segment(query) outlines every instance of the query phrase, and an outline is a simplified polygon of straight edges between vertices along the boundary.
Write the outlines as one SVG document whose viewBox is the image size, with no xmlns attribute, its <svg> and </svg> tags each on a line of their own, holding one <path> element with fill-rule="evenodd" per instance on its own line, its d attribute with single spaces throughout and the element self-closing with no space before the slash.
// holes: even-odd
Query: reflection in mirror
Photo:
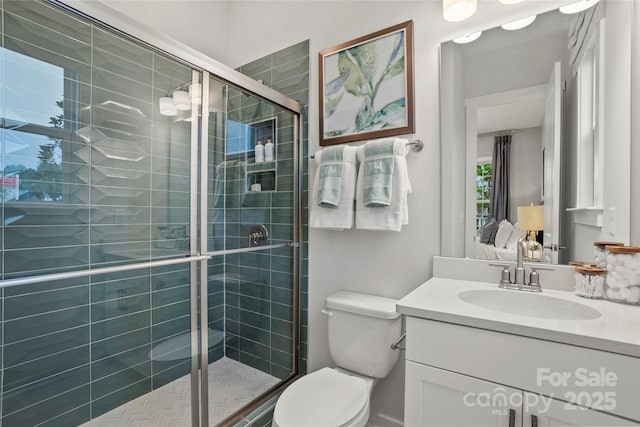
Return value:
<svg viewBox="0 0 640 427">
<path fill-rule="evenodd" d="M 602 1 L 582 14 L 566 15 L 554 10 L 539 16 L 525 28 L 510 32 L 500 27 L 484 31 L 476 40 L 462 44 L 451 41 L 441 44 L 441 109 L 443 224 L 441 255 L 515 261 L 517 240 L 521 237 L 544 245 L 529 255 L 533 260 L 551 263 L 565 263 L 571 260 L 590 261 L 593 257 L 592 242 L 602 239 L 629 242 L 630 210 L 628 196 L 630 188 L 630 66 L 631 2 Z M 532 204 L 540 218 L 519 218 Z"/>
</svg>

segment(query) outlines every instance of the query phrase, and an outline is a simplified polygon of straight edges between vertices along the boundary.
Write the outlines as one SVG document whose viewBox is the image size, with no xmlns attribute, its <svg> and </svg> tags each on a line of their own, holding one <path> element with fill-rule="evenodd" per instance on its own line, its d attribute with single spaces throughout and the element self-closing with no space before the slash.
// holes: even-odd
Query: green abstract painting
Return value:
<svg viewBox="0 0 640 427">
<path fill-rule="evenodd" d="M 401 24 L 324 51 L 320 53 L 321 125 L 322 145 L 326 145 L 413 132 L 413 88 L 411 50 L 411 21 Z"/>
</svg>

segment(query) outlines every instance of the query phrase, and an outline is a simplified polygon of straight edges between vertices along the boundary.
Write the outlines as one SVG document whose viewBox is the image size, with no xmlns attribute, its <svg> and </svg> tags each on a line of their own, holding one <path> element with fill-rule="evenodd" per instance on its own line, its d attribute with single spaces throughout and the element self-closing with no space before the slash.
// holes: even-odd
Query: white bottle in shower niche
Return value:
<svg viewBox="0 0 640 427">
<path fill-rule="evenodd" d="M 264 147 L 264 152 L 265 160 L 266 162 L 270 162 L 274 161 L 274 145 L 272 142 L 271 138 L 268 138 Z"/>
<path fill-rule="evenodd" d="M 262 144 L 262 140 L 258 140 L 255 147 L 255 163 L 261 163 L 265 161 L 265 148 Z"/>
</svg>

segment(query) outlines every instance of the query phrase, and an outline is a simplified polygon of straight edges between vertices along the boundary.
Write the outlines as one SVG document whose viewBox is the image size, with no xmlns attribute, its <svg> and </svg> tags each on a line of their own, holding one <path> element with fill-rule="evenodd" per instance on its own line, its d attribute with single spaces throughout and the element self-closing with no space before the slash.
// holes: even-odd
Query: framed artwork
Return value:
<svg viewBox="0 0 640 427">
<path fill-rule="evenodd" d="M 412 55 L 413 21 L 408 21 L 319 52 L 319 87 L 320 145 L 323 146 L 410 133 L 414 132 L 413 60 Z"/>
</svg>

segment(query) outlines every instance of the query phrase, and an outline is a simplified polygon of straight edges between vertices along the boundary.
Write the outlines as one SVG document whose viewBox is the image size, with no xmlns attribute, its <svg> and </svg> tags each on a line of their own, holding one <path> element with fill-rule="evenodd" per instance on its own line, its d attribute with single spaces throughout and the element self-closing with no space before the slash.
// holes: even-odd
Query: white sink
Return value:
<svg viewBox="0 0 640 427">
<path fill-rule="evenodd" d="M 532 317 L 565 320 L 585 320 L 596 319 L 602 315 L 599 311 L 591 307 L 573 301 L 537 294 L 528 293 L 523 291 L 495 290 L 483 289 L 479 290 L 469 290 L 458 293 L 458 298 L 470 304 L 495 311 Z"/>
</svg>

